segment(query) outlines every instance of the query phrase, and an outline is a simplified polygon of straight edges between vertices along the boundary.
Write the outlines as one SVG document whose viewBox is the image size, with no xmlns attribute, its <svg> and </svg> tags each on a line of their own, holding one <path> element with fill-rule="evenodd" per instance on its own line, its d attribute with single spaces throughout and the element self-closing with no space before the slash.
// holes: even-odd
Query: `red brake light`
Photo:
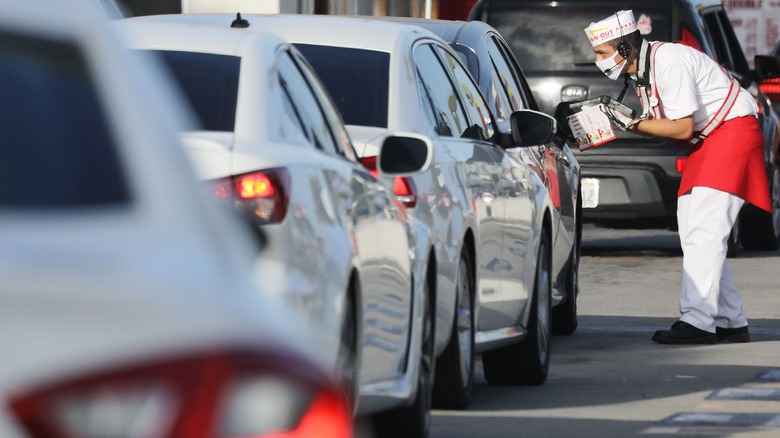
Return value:
<svg viewBox="0 0 780 438">
<path fill-rule="evenodd" d="M 394 191 L 396 196 L 406 208 L 413 208 L 416 206 L 417 198 L 417 190 L 412 178 L 406 177 L 395 177 L 394 182 Z M 363 165 L 374 177 L 379 178 L 379 173 L 377 169 L 377 156 L 372 156 L 370 157 L 363 157 L 361 161 Z"/>
<path fill-rule="evenodd" d="M 760 85 L 761 91 L 771 100 L 776 101 L 780 101 L 780 78 L 765 79 Z"/>
<path fill-rule="evenodd" d="M 379 174 L 377 168 L 377 156 L 367 156 L 369 157 L 364 157 L 360 160 L 363 165 L 373 176 L 378 178 Z"/>
<path fill-rule="evenodd" d="M 239 208 L 246 210 L 251 218 L 259 225 L 278 223 L 284 219 L 288 208 L 290 188 L 291 184 L 289 174 L 285 168 L 276 168 L 234 176 L 224 179 L 210 182 L 210 191 L 216 198 L 233 199 L 237 201 Z"/>
<path fill-rule="evenodd" d="M 687 158 L 683 157 L 679 158 L 677 158 L 675 162 L 676 171 L 681 174 L 683 173 L 686 167 L 687 162 Z"/>
<path fill-rule="evenodd" d="M 267 353 L 230 352 L 175 359 L 151 365 L 140 366 L 52 385 L 13 397 L 10 404 L 12 411 L 31 435 L 55 438 L 95 438 L 111 436 L 161 438 L 345 438 L 352 437 L 352 410 L 342 391 L 298 358 Z"/>
<path fill-rule="evenodd" d="M 246 199 L 269 198 L 274 196 L 274 187 L 273 183 L 269 177 L 261 172 L 236 177 L 236 187 L 239 199 Z"/>
<path fill-rule="evenodd" d="M 407 177 L 396 177 L 394 180 L 394 190 L 397 197 L 407 208 L 413 208 L 416 206 L 417 198 L 417 190 L 413 180 Z"/>
<path fill-rule="evenodd" d="M 307 438 L 311 437 L 324 438 L 339 438 L 351 436 L 352 426 L 351 419 L 342 414 L 343 400 L 331 394 L 320 394 L 312 403 L 295 430 L 288 432 L 284 432 L 268 435 L 264 438 Z"/>
</svg>

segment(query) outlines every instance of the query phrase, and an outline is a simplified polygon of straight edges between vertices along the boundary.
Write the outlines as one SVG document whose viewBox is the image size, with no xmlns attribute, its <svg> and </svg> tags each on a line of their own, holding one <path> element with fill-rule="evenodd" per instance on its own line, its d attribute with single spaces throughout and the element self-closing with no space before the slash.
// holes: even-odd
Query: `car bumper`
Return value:
<svg viewBox="0 0 780 438">
<path fill-rule="evenodd" d="M 658 157 L 641 162 L 628 162 L 603 158 L 590 159 L 581 155 L 578 159 L 581 165 L 582 184 L 583 222 L 629 221 L 634 222 L 646 221 L 649 225 L 655 224 L 665 227 L 676 222 L 677 193 L 682 175 L 676 171 L 676 156 Z"/>
</svg>

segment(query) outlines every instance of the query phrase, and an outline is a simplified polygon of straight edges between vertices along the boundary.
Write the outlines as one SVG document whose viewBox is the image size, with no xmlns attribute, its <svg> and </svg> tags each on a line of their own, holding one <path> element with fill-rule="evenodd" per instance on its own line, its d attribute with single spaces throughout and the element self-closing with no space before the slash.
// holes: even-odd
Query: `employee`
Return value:
<svg viewBox="0 0 780 438">
<path fill-rule="evenodd" d="M 639 119 L 627 119 L 605 107 L 605 111 L 616 125 L 634 133 L 691 142 L 691 148 L 678 193 L 677 219 L 683 255 L 683 275 L 679 302 L 680 316 L 670 329 L 656 331 L 651 340 L 664 344 L 710 344 L 718 341 L 749 342 L 748 321 L 743 311 L 742 301 L 726 260 L 727 240 L 740 210 L 745 201 L 771 213 L 771 205 L 763 159 L 763 140 L 757 117 L 758 107 L 752 96 L 715 61 L 699 50 L 677 43 L 648 42 L 643 38 L 631 11 L 621 11 L 587 27 L 585 32 L 593 47 L 597 67 L 611 79 L 616 80 L 623 74 L 634 80 L 643 111 Z"/>
</svg>

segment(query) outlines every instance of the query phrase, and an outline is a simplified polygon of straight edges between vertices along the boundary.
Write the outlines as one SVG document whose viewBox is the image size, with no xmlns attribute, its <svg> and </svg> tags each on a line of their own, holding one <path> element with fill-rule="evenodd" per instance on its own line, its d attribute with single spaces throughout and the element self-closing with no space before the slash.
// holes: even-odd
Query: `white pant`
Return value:
<svg viewBox="0 0 780 438">
<path fill-rule="evenodd" d="M 691 192 L 678 198 L 677 214 L 680 240 L 683 251 L 683 274 L 680 301 L 681 320 L 707 332 L 715 332 L 715 327 L 730 328 L 743 327 L 747 325 L 747 319 L 742 310 L 742 301 L 726 260 L 727 240 L 744 200 L 729 193 L 704 187 L 694 187 Z"/>
</svg>

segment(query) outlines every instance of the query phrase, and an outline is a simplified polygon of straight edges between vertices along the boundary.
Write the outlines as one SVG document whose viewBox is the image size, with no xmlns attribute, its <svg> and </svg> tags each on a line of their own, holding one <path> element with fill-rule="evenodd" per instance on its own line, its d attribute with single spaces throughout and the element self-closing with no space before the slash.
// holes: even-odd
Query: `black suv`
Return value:
<svg viewBox="0 0 780 438">
<path fill-rule="evenodd" d="M 583 31 L 587 26 L 621 10 L 631 9 L 640 28 L 650 31 L 643 36 L 648 40 L 681 42 L 696 47 L 720 62 L 757 99 L 765 141 L 766 171 L 770 181 L 774 213 L 769 214 L 749 205 L 744 208 L 730 242 L 734 250 L 741 234 L 741 244 L 747 249 L 776 249 L 780 243 L 780 175 L 777 158 L 779 141 L 778 118 L 756 84 L 771 75 L 765 70 L 775 58 L 756 56 L 756 70 L 750 69 L 724 8 L 718 1 L 678 0 L 632 1 L 578 0 L 480 0 L 471 11 L 469 19 L 487 22 L 502 34 L 521 63 L 542 110 L 553 116 L 559 102 L 581 100 L 602 95 L 617 97 L 624 86 L 623 80 L 611 81 L 595 67 L 592 47 Z M 687 143 L 620 132 L 617 140 L 577 155 L 582 171 L 583 220 L 605 226 L 639 228 L 676 228 L 677 189 L 689 150 Z M 635 109 L 641 108 L 634 92 L 630 88 L 623 103 Z"/>
</svg>

